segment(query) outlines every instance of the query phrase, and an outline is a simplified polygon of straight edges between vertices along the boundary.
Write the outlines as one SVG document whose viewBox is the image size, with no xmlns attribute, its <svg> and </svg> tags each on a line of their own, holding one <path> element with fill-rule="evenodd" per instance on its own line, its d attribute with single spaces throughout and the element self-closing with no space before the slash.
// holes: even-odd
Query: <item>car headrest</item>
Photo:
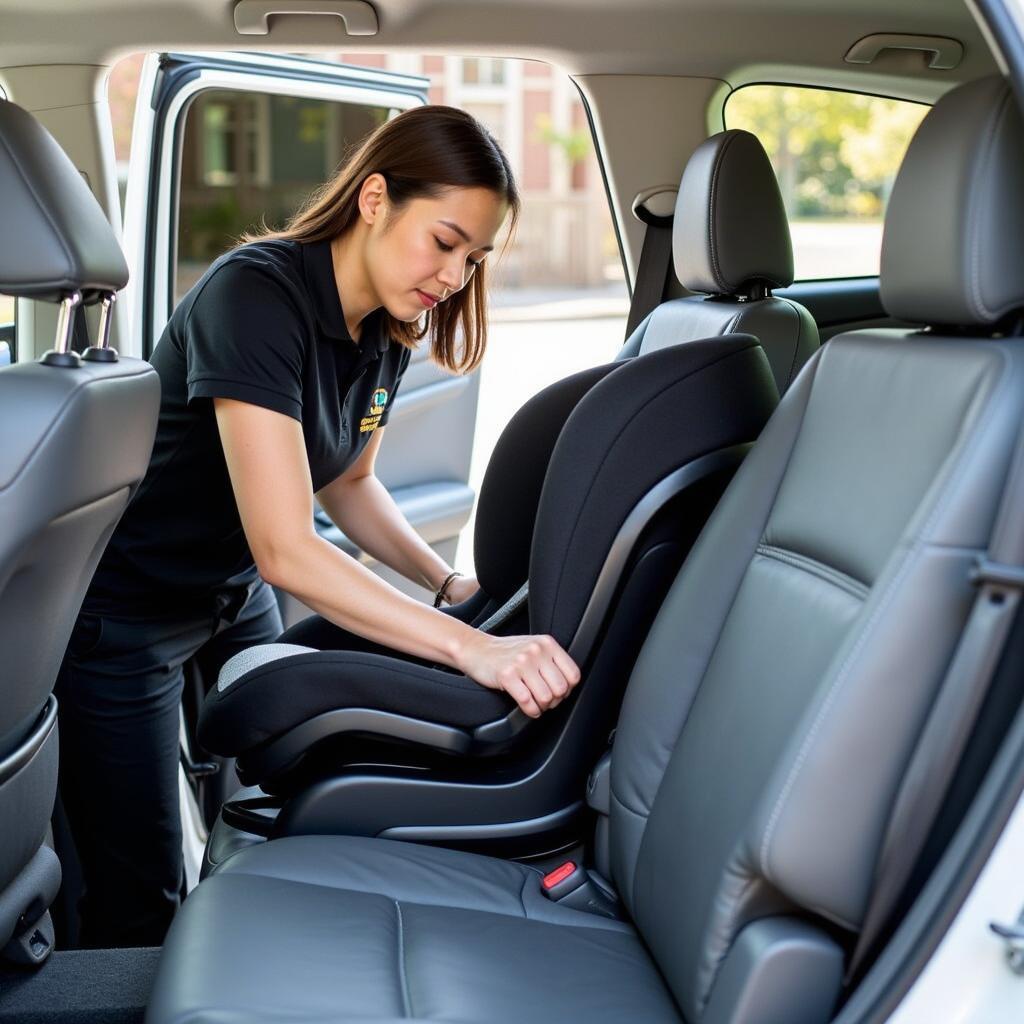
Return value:
<svg viewBox="0 0 1024 1024">
<path fill-rule="evenodd" d="M 882 302 L 890 315 L 913 322 L 941 326 L 972 327 L 991 325 L 1024 305 L 1024 202 L 1024 123 L 1006 80 L 995 75 L 966 84 L 946 94 L 924 118 L 907 151 L 890 196 L 882 244 L 880 285 Z"/>
<path fill-rule="evenodd" d="M 128 281 L 128 268 L 112 228 L 85 181 L 55 140 L 29 113 L 11 102 L 0 101 L 0 294 L 56 301 L 78 290 L 86 303 L 123 287 Z"/>
<path fill-rule="evenodd" d="M 793 282 L 792 246 L 787 217 L 775 174 L 760 141 L 748 131 L 730 130 L 711 136 L 694 151 L 684 171 L 677 197 L 673 225 L 673 261 L 680 283 L 690 291 L 721 295 L 745 295 L 757 287 L 785 287 Z"/>
</svg>

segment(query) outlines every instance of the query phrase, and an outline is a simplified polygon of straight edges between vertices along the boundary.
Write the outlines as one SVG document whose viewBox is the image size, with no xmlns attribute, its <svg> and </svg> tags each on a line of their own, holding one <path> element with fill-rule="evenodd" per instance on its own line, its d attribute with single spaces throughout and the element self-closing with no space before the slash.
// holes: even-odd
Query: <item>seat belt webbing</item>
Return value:
<svg viewBox="0 0 1024 1024">
<path fill-rule="evenodd" d="M 1020 434 L 986 556 L 980 559 L 973 576 L 980 587 L 964 630 L 894 802 L 876 868 L 874 884 L 865 917 L 846 975 L 847 984 L 854 978 L 886 926 L 920 856 L 953 777 L 998 664 L 1024 591 L 1024 433 Z"/>
<path fill-rule="evenodd" d="M 629 338 L 643 319 L 663 301 L 672 264 L 672 217 L 658 217 L 640 206 L 635 213 L 647 224 L 645 232 L 635 283 L 628 316 L 625 337 Z"/>
<path fill-rule="evenodd" d="M 526 604 L 529 594 L 529 585 L 528 580 L 501 606 L 492 613 L 486 620 L 475 628 L 485 633 L 491 633 L 495 631 L 507 621 Z"/>
</svg>

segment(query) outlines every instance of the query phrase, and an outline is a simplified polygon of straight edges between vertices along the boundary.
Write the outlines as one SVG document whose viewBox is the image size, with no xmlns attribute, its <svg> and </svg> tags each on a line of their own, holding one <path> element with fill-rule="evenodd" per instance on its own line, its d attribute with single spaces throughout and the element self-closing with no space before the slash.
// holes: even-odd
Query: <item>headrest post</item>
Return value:
<svg viewBox="0 0 1024 1024">
<path fill-rule="evenodd" d="M 104 295 L 101 306 L 97 345 L 89 347 L 83 355 L 83 359 L 90 362 L 118 362 L 118 354 L 116 350 L 109 347 L 109 338 L 112 308 L 113 304 L 116 300 L 116 292 L 111 292 Z"/>
<path fill-rule="evenodd" d="M 116 293 L 112 292 L 104 296 L 101 306 L 98 333 L 97 347 L 105 350 L 108 346 L 111 321 L 112 307 L 116 299 Z"/>
<path fill-rule="evenodd" d="M 73 330 L 74 312 L 81 303 L 82 297 L 80 292 L 76 291 L 61 299 L 54 345 L 54 351 L 60 354 L 64 354 L 70 351 L 72 330 Z"/>
<path fill-rule="evenodd" d="M 54 348 L 45 353 L 41 360 L 44 365 L 72 368 L 81 367 L 81 356 L 71 349 L 71 338 L 75 311 L 82 302 L 82 294 L 78 290 L 63 296 L 60 303 Z"/>
</svg>

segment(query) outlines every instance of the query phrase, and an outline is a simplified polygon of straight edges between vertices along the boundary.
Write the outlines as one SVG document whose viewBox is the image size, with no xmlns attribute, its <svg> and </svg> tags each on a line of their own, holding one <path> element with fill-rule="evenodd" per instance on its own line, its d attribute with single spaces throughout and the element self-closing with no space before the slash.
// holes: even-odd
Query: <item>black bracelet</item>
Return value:
<svg viewBox="0 0 1024 1024">
<path fill-rule="evenodd" d="M 460 572 L 456 571 L 452 571 L 445 579 L 436 593 L 433 606 L 435 608 L 439 608 L 446 597 L 446 591 L 451 582 L 456 578 L 464 575 Z"/>
</svg>

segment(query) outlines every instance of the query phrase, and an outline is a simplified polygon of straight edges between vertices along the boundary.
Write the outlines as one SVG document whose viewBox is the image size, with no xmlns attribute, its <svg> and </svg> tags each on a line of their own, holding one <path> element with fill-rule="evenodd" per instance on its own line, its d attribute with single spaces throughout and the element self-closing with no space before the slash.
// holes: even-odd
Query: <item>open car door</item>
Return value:
<svg viewBox="0 0 1024 1024">
<path fill-rule="evenodd" d="M 426 78 L 285 55 L 213 53 L 165 53 L 148 55 L 141 76 L 125 202 L 125 245 L 134 276 L 127 302 L 129 343 L 121 348 L 146 358 L 152 351 L 174 307 L 215 258 L 232 246 L 247 228 L 282 225 L 313 189 L 331 177 L 349 149 L 383 121 L 427 100 Z M 377 462 L 378 474 L 414 527 L 451 564 L 458 536 L 470 515 L 474 496 L 468 484 L 479 376 L 453 377 L 429 362 L 425 345 L 415 352 L 389 421 L 388 436 Z M 316 527 L 321 534 L 357 558 L 363 554 L 318 509 Z M 286 627 L 309 612 L 288 595 L 280 595 Z M 407 592 L 425 598 L 426 593 L 377 564 L 380 574 Z"/>
</svg>

